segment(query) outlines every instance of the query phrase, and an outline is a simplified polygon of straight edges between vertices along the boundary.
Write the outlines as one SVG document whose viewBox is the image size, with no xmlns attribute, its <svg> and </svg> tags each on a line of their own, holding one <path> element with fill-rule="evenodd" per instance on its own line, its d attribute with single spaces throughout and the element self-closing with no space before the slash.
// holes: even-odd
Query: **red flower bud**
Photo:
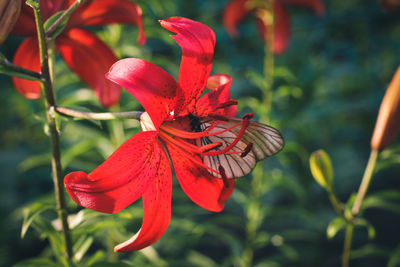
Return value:
<svg viewBox="0 0 400 267">
<path fill-rule="evenodd" d="M 3 0 L 1 1 L 0 2 L 0 44 L 2 44 L 7 37 L 14 25 L 19 16 L 21 8 L 21 0 Z"/>
<path fill-rule="evenodd" d="M 392 143 L 400 129 L 400 67 L 399 67 L 386 91 L 385 95 L 382 101 L 374 131 L 371 141 L 371 148 L 375 150 L 382 150 L 389 146 Z"/>
</svg>

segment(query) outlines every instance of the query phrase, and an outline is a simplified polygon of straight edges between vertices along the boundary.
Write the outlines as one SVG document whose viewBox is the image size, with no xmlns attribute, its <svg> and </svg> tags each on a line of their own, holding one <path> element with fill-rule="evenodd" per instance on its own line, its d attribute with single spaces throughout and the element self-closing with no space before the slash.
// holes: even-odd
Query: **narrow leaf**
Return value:
<svg viewBox="0 0 400 267">
<path fill-rule="evenodd" d="M 48 31 L 53 25 L 65 12 L 66 11 L 59 11 L 46 20 L 46 21 L 44 24 L 44 26 L 45 32 L 49 32 Z M 62 33 L 68 22 L 69 16 L 63 19 L 62 22 L 57 25 L 57 27 L 53 30 L 52 31 L 50 36 L 47 37 L 54 38 L 58 36 L 58 35 Z"/>
<path fill-rule="evenodd" d="M 345 220 L 341 217 L 336 217 L 338 218 L 333 219 L 330 223 L 327 228 L 327 235 L 328 239 L 332 239 L 340 230 L 345 228 L 347 224 Z"/>
<path fill-rule="evenodd" d="M 356 226 L 363 227 L 365 227 L 367 230 L 368 234 L 368 238 L 370 239 L 374 239 L 376 234 L 375 228 L 373 227 L 371 223 L 364 219 L 359 219 L 357 222 Z"/>
<path fill-rule="evenodd" d="M 74 258 L 78 263 L 81 260 L 92 244 L 94 240 L 93 237 L 89 237 L 85 235 L 82 235 L 75 243 L 73 249 L 74 253 L 75 251 Z"/>
<path fill-rule="evenodd" d="M 30 226 L 35 219 L 43 212 L 47 210 L 51 210 L 51 209 L 55 210 L 55 207 L 48 205 L 47 205 L 40 203 L 36 203 L 31 206 L 31 207 L 24 210 L 24 218 L 21 230 L 21 238 L 24 238 L 25 235 Z"/>
</svg>

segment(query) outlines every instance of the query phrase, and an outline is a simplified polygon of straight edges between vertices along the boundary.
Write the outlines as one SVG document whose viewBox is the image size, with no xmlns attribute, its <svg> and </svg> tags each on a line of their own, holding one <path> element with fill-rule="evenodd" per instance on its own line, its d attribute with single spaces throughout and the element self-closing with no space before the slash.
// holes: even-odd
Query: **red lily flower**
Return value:
<svg viewBox="0 0 400 267">
<path fill-rule="evenodd" d="M 279 151 L 283 145 L 283 140 L 278 131 L 268 126 L 251 121 L 252 114 L 247 114 L 241 119 L 235 118 L 237 101 L 230 99 L 229 88 L 232 79 L 227 75 L 217 74 L 209 77 L 214 53 L 215 37 L 214 32 L 204 24 L 181 17 L 174 17 L 160 21 L 161 26 L 175 33 L 173 37 L 183 50 L 178 82 L 164 70 L 144 60 L 133 58 L 120 60 L 111 67 L 107 77 L 127 90 L 142 104 L 146 111 L 141 116 L 140 124 L 143 132 L 137 133 L 116 150 L 108 159 L 91 173 L 75 172 L 68 174 L 65 178 L 65 186 L 72 199 L 82 206 L 105 213 L 115 213 L 121 210 L 142 196 L 144 212 L 142 227 L 136 235 L 115 247 L 115 251 L 128 251 L 141 249 L 152 244 L 159 239 L 167 228 L 170 220 L 172 187 L 170 166 L 167 154 L 171 160 L 178 180 L 185 193 L 198 205 L 208 210 L 217 212 L 222 210 L 234 187 L 234 178 L 241 177 L 249 173 L 258 161 Z M 200 97 L 206 85 L 211 91 Z"/>
<path fill-rule="evenodd" d="M 323 15 L 325 12 L 325 8 L 322 0 L 274 0 L 273 4 L 274 20 L 274 37 L 273 44 L 269 46 L 272 53 L 277 54 L 282 54 L 288 46 L 290 33 L 290 20 L 287 12 L 284 7 L 284 4 L 291 4 L 305 7 L 311 9 L 318 15 Z M 268 21 L 268 11 L 261 7 L 256 7 L 253 0 L 231 0 L 225 8 L 223 16 L 223 21 L 225 28 L 229 35 L 233 38 L 239 35 L 237 28 L 237 26 L 244 18 L 248 16 L 251 11 L 255 11 L 257 24 L 260 35 L 265 43 L 268 41 L 268 32 L 270 25 Z"/>
<path fill-rule="evenodd" d="M 62 34 L 57 37 L 55 45 L 69 67 L 84 81 L 93 88 L 103 106 L 108 107 L 115 105 L 119 100 L 121 89 L 116 85 L 104 78 L 104 75 L 108 70 L 112 64 L 118 60 L 113 51 L 102 41 L 95 34 L 77 27 L 84 26 L 100 26 L 115 23 L 124 23 L 137 25 L 139 30 L 138 43 L 144 45 L 146 38 L 143 29 L 142 12 L 139 6 L 128 0 L 101 0 L 93 1 L 89 0 L 87 3 L 83 4 L 72 14 L 68 23 Z M 29 36 L 29 38 L 25 39 L 17 50 L 14 59 L 14 64 L 18 65 L 31 70 L 40 72 L 40 62 L 33 11 L 28 6 L 23 5 L 20 16 L 14 28 L 13 33 L 19 35 Z M 39 82 L 22 79 L 13 77 L 13 81 L 16 88 L 23 96 L 29 99 L 38 99 L 40 96 L 40 86 Z M 59 11 L 66 9 L 76 1 L 70 0 L 40 0 L 40 7 L 44 21 Z"/>
</svg>

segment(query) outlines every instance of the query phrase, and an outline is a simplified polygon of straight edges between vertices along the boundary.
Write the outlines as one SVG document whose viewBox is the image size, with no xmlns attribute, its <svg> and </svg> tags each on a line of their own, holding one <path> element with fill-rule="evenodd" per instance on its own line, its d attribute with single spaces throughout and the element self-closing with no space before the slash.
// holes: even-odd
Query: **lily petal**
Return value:
<svg viewBox="0 0 400 267">
<path fill-rule="evenodd" d="M 93 88 L 103 106 L 108 107 L 115 105 L 119 101 L 121 90 L 117 85 L 107 80 L 104 76 L 113 63 L 118 60 L 111 49 L 105 44 L 94 34 L 86 30 L 75 28 L 63 33 L 60 37 L 56 39 L 56 45 L 68 66 L 84 81 L 91 87 Z"/>
<path fill-rule="evenodd" d="M 171 37 L 174 38 L 182 50 L 182 58 L 180 68 L 178 83 L 183 91 L 178 91 L 178 101 L 175 113 L 177 115 L 184 110 L 188 111 L 192 110 L 194 103 L 204 89 L 211 71 L 214 52 L 215 40 L 216 42 L 215 35 L 212 29 L 201 23 L 186 18 L 178 17 L 173 17 L 160 21 L 161 26 L 172 32 L 177 33 Z"/>
<path fill-rule="evenodd" d="M 225 29 L 232 38 L 238 37 L 239 33 L 237 29 L 237 25 L 244 19 L 248 16 L 252 9 L 250 6 L 250 1 L 248 0 L 233 0 L 228 3 L 229 4 L 225 7 L 223 17 L 223 22 Z"/>
<path fill-rule="evenodd" d="M 285 51 L 287 47 L 289 42 L 290 28 L 290 20 L 287 12 L 279 1 L 274 1 L 274 41 L 272 45 L 270 45 L 270 50 L 275 54 L 281 54 Z M 266 25 L 264 20 L 261 18 L 257 18 L 257 24 L 259 32 L 265 42 L 269 41 L 268 40 L 268 30 L 269 25 Z"/>
<path fill-rule="evenodd" d="M 236 105 L 229 105 L 223 108 L 223 104 L 231 100 L 230 95 L 229 89 L 232 82 L 232 78 L 228 75 L 224 74 L 215 74 L 210 76 L 207 83 L 207 88 L 212 90 L 206 94 L 199 99 L 196 104 L 196 115 L 200 117 L 207 117 L 211 113 L 229 116 L 235 116 L 237 111 Z"/>
<path fill-rule="evenodd" d="M 116 213 L 132 203 L 145 193 L 152 180 L 157 174 L 157 170 L 161 160 L 162 150 L 160 146 L 155 140 L 157 132 L 141 132 L 136 134 L 119 147 L 108 159 L 93 171 L 87 174 L 81 171 L 68 174 L 64 180 L 65 186 L 70 197 L 81 206 L 105 213 Z"/>
<path fill-rule="evenodd" d="M 37 39 L 32 37 L 24 40 L 18 48 L 14 57 L 13 63 L 24 68 L 34 71 L 41 72 L 39 51 Z M 24 79 L 14 77 L 12 78 L 15 87 L 20 94 L 29 99 L 36 99 L 40 98 L 40 82 L 36 81 L 32 81 Z"/>
<path fill-rule="evenodd" d="M 172 116 L 175 107 L 176 99 L 176 94 L 178 85 L 172 76 L 158 66 L 144 60 L 133 58 L 128 58 L 120 60 L 114 64 L 106 75 L 107 78 L 123 87 L 140 102 L 151 118 L 156 130 L 160 126 L 163 121 Z"/>
<path fill-rule="evenodd" d="M 140 230 L 130 239 L 118 245 L 114 249 L 114 251 L 129 251 L 138 250 L 151 245 L 157 241 L 165 232 L 169 224 L 171 215 L 172 178 L 170 166 L 168 159 L 165 153 L 162 150 L 159 165 L 155 168 L 156 173 L 152 178 L 145 193 L 142 198 L 143 200 L 143 221 Z"/>
<path fill-rule="evenodd" d="M 131 1 L 127 0 L 99 0 L 97 1 L 91 1 L 82 5 L 75 11 L 71 17 L 67 27 L 70 28 L 80 26 L 101 26 L 116 23 L 136 25 L 139 32 L 137 42 L 142 46 L 146 41 L 146 37 L 144 32 L 142 16 L 142 11 L 140 7 Z"/>
<path fill-rule="evenodd" d="M 325 8 L 323 0 L 281 0 L 281 2 L 300 6 L 311 9 L 312 10 L 318 15 L 322 15 L 325 14 Z"/>
<path fill-rule="evenodd" d="M 229 199 L 234 187 L 234 179 L 229 179 L 226 187 L 222 179 L 213 176 L 204 168 L 202 168 L 195 164 L 187 157 L 182 155 L 182 151 L 176 148 L 172 145 L 167 144 L 167 148 L 175 171 L 176 176 L 182 188 L 188 197 L 194 202 L 205 209 L 216 212 L 223 210 L 225 201 Z M 200 163 L 201 159 L 197 158 Z"/>
</svg>

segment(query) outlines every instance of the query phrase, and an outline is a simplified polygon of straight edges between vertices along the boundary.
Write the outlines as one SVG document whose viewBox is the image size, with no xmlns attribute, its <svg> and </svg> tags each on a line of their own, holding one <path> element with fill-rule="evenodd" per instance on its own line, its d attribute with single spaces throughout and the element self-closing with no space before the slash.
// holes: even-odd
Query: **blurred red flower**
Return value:
<svg viewBox="0 0 400 267">
<path fill-rule="evenodd" d="M 268 35 L 267 33 L 271 25 L 272 20 L 268 18 L 268 12 L 265 8 L 258 6 L 255 0 L 231 0 L 225 8 L 223 16 L 223 22 L 226 30 L 231 37 L 237 37 L 239 34 L 236 26 L 253 11 L 255 12 L 258 30 L 264 42 L 268 42 Z M 270 47 L 270 50 L 275 54 L 282 54 L 286 49 L 288 45 L 290 36 L 290 20 L 287 12 L 284 7 L 285 4 L 291 4 L 305 7 L 311 9 L 318 15 L 323 15 L 325 12 L 325 7 L 322 0 L 273 0 L 274 24 L 274 30 L 273 28 L 274 36 L 273 43 Z"/>
<path fill-rule="evenodd" d="M 69 67 L 73 71 L 94 90 L 100 101 L 103 106 L 108 107 L 115 105 L 119 100 L 121 89 L 116 85 L 104 78 L 104 75 L 108 70 L 112 64 L 118 60 L 113 51 L 102 41 L 94 34 L 84 29 L 77 28 L 81 26 L 100 26 L 115 23 L 121 23 L 137 25 L 139 30 L 138 43 L 143 45 L 146 40 L 143 28 L 142 16 L 142 12 L 139 6 L 128 0 L 101 0 L 93 1 L 89 0 L 88 2 L 83 4 L 72 14 L 68 23 L 62 34 L 57 37 L 55 45 Z M 33 12 L 27 5 L 23 5 L 20 16 L 12 32 L 17 35 L 29 36 L 18 48 L 14 58 L 14 64 L 18 65 L 31 70 L 40 72 L 40 63 L 35 24 Z M 76 1 L 72 0 L 40 0 L 40 5 L 42 16 L 44 21 L 59 11 L 66 9 Z M 40 97 L 40 86 L 39 82 L 26 80 L 14 77 L 13 81 L 16 88 L 24 97 L 31 99 L 36 99 Z"/>
<path fill-rule="evenodd" d="M 283 147 L 283 140 L 278 131 L 268 126 L 251 121 L 252 114 L 247 114 L 241 119 L 235 118 L 237 101 L 230 99 L 229 89 L 232 80 L 228 75 L 218 74 L 209 77 L 212 65 L 215 42 L 214 32 L 204 24 L 181 17 L 173 17 L 159 22 L 161 26 L 177 34 L 172 36 L 182 49 L 182 57 L 178 82 L 164 70 L 144 60 L 133 58 L 120 60 L 111 67 L 107 77 L 129 91 L 145 108 L 140 121 L 143 132 L 137 133 L 122 145 L 102 164 L 89 174 L 80 171 L 68 174 L 65 178 L 65 186 L 72 199 L 82 206 L 105 213 L 116 213 L 129 205 L 142 196 L 144 212 L 142 226 L 136 235 L 115 247 L 115 251 L 128 251 L 141 249 L 154 243 L 162 236 L 169 224 L 171 213 L 172 175 L 167 153 L 172 163 L 178 180 L 185 193 L 198 205 L 208 210 L 217 212 L 222 210 L 234 187 L 234 180 L 251 172 L 257 161 L 278 152 Z M 201 96 L 206 85 L 211 90 Z"/>
</svg>

